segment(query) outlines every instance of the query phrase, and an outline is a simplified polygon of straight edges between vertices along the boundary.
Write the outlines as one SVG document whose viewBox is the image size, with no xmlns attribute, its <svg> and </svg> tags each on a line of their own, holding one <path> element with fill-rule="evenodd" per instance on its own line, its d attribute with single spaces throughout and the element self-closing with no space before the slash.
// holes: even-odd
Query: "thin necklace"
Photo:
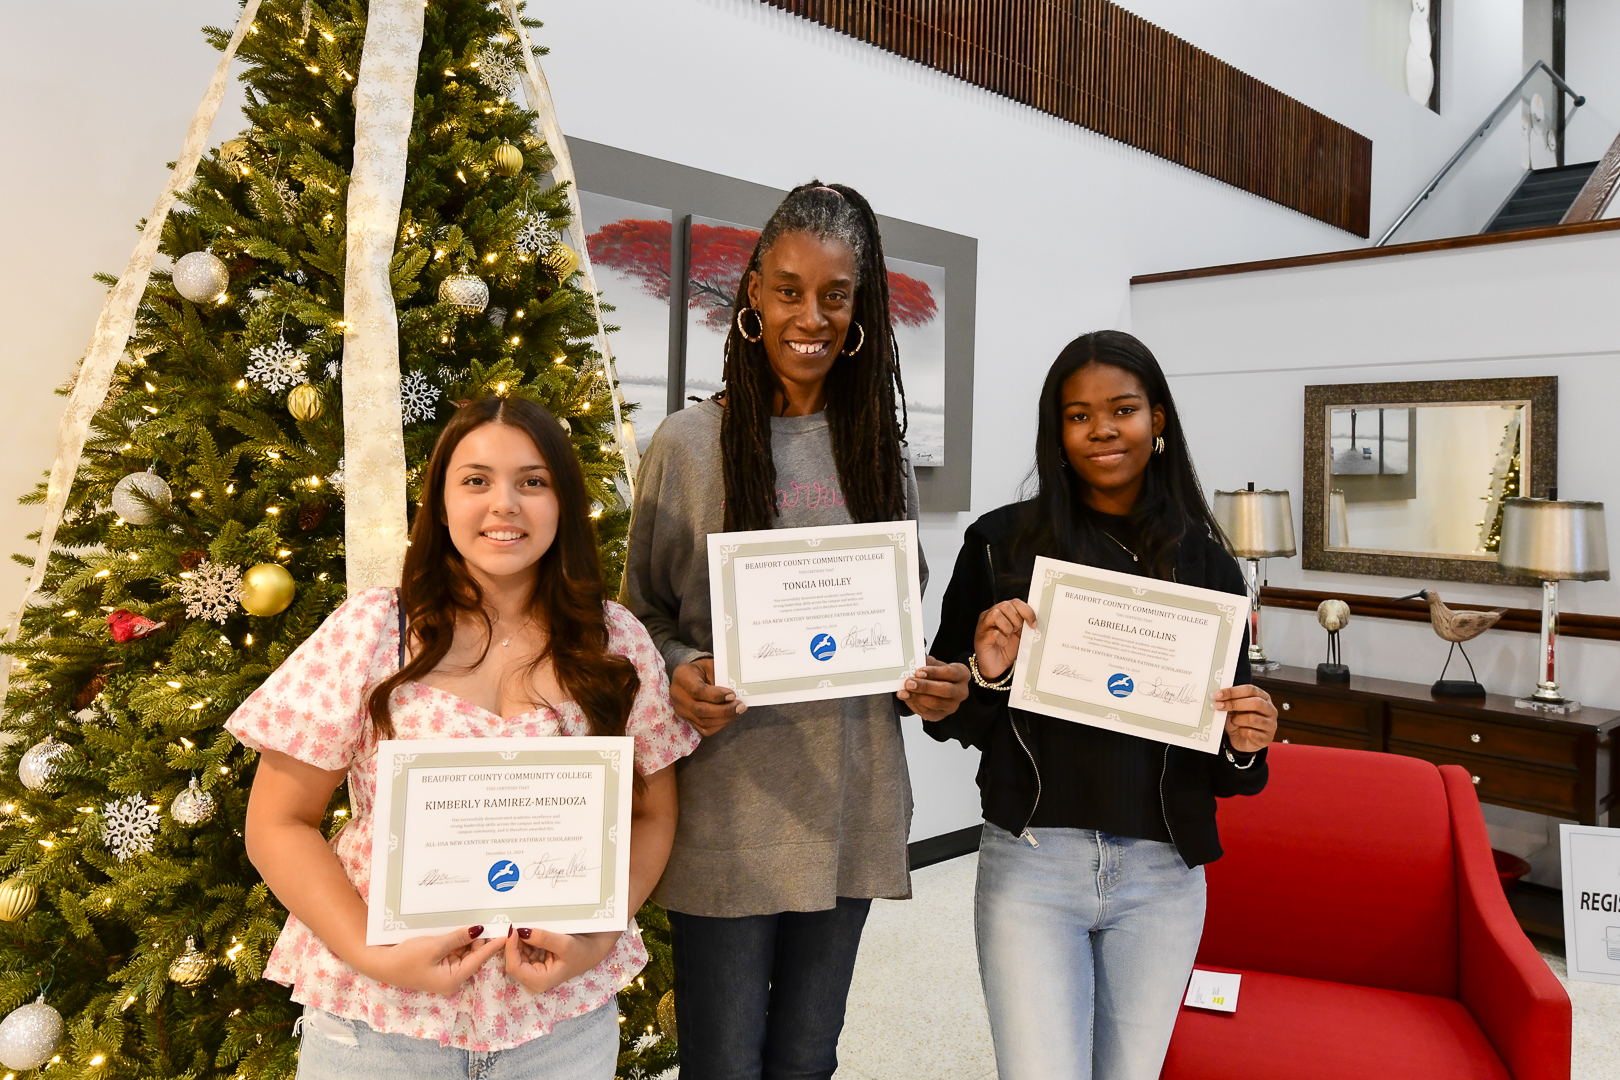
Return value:
<svg viewBox="0 0 1620 1080">
<path fill-rule="evenodd" d="M 1140 562 L 1137 554 L 1127 547 L 1120 541 L 1105 530 L 1101 530 L 1104 534 L 1131 557 L 1134 562 Z"/>
<path fill-rule="evenodd" d="M 524 630 L 532 622 L 533 618 L 532 614 L 519 626 L 518 630 L 507 636 L 507 638 L 499 642 L 500 647 L 507 647 L 512 639 Z"/>
</svg>

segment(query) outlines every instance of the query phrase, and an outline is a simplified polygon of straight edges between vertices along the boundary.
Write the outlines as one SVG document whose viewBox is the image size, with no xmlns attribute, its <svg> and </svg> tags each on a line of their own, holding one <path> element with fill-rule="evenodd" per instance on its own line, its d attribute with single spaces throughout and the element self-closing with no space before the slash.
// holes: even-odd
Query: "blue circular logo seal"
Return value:
<svg viewBox="0 0 1620 1080">
<path fill-rule="evenodd" d="M 491 887 L 498 892 L 505 892 L 514 888 L 520 880 L 520 870 L 516 863 L 509 860 L 501 860 L 492 865 L 488 873 L 488 882 Z"/>
<path fill-rule="evenodd" d="M 819 661 L 829 660 L 837 651 L 837 644 L 831 635 L 822 632 L 811 639 L 810 648 L 812 656 Z"/>
<path fill-rule="evenodd" d="M 1121 673 L 1117 673 L 1109 677 L 1106 687 L 1113 696 L 1123 698 L 1131 694 L 1134 688 L 1133 680 L 1128 675 Z"/>
</svg>

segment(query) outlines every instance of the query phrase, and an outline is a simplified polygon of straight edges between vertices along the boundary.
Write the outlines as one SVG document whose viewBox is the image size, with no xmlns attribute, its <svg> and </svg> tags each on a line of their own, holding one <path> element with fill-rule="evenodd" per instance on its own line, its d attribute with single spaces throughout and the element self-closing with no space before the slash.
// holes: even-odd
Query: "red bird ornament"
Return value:
<svg viewBox="0 0 1620 1080">
<path fill-rule="evenodd" d="M 166 622 L 156 622 L 143 616 L 124 609 L 119 609 L 110 613 L 106 620 L 114 640 L 120 644 L 127 643 L 145 636 L 166 626 Z"/>
</svg>

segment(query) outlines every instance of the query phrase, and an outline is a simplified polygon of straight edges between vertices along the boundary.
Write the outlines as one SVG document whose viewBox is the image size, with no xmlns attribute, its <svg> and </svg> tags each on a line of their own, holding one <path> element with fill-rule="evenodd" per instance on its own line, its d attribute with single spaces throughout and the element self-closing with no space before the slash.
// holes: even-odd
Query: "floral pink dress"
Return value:
<svg viewBox="0 0 1620 1080">
<path fill-rule="evenodd" d="M 373 588 L 350 597 L 236 710 L 226 727 L 241 743 L 256 750 L 276 750 L 326 771 L 348 770 L 351 819 L 331 844 L 360 896 L 368 895 L 375 778 L 375 740 L 365 702 L 371 688 L 399 668 L 398 603 L 393 589 Z M 545 993 L 534 995 L 506 975 L 502 956 L 496 955 L 451 996 L 398 988 L 364 977 L 340 960 L 296 918 L 290 916 L 265 969 L 266 978 L 292 987 L 292 999 L 344 1018 L 362 1020 L 379 1032 L 403 1034 L 474 1052 L 505 1050 L 549 1033 L 555 1023 L 602 1007 L 646 965 L 647 954 L 634 921 L 599 966 Z M 605 603 L 610 651 L 630 659 L 641 680 L 625 730 L 635 741 L 634 765 L 639 774 L 650 775 L 693 751 L 700 735 L 672 712 L 664 664 L 642 625 L 617 603 Z M 587 719 L 572 701 L 505 719 L 440 689 L 411 681 L 394 691 L 391 714 L 398 739 L 587 735 Z"/>
</svg>

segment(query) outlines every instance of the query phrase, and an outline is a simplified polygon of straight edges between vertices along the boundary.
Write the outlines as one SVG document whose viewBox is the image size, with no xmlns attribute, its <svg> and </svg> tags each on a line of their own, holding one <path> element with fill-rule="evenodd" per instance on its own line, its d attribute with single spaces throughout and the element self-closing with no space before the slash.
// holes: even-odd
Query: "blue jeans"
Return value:
<svg viewBox="0 0 1620 1080">
<path fill-rule="evenodd" d="M 1204 868 L 1188 869 L 1173 845 L 1077 829 L 1032 829 L 1038 848 L 987 822 L 982 832 L 975 913 L 978 956 L 1000 1080 L 1157 1080 L 1201 937 L 1205 908 Z"/>
<path fill-rule="evenodd" d="M 839 897 L 835 908 L 813 912 L 793 912 L 733 918 L 704 917 L 669 911 L 681 1080 L 828 1080 L 837 1067 L 837 1047 L 858 948 L 871 900 Z"/>
<path fill-rule="evenodd" d="M 296 1080 L 597 1080 L 613 1080 L 619 1051 L 619 1027 L 617 1005 L 610 1002 L 588 1013 L 556 1023 L 551 1033 L 507 1050 L 476 1053 L 405 1035 L 378 1033 L 362 1021 L 344 1019 L 306 1006 L 303 1019 Z"/>
</svg>

